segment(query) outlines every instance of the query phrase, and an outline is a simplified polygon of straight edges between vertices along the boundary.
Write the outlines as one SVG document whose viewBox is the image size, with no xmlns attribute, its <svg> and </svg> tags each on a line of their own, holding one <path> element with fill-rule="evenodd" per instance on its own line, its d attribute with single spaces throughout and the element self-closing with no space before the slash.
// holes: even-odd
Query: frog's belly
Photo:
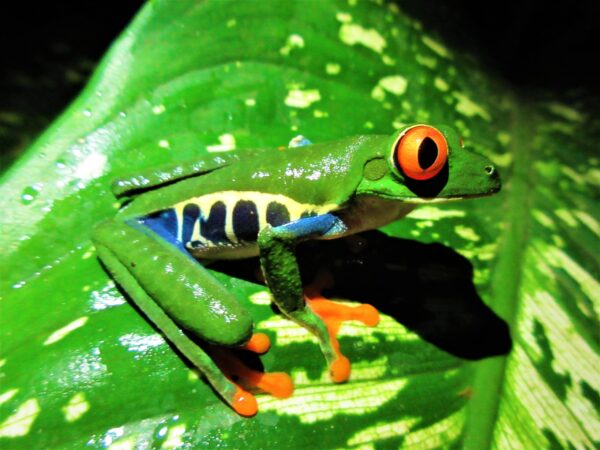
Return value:
<svg viewBox="0 0 600 450">
<path fill-rule="evenodd" d="M 187 250 L 197 259 L 206 260 L 229 260 L 251 258 L 259 255 L 259 249 L 256 242 L 244 242 L 229 246 L 225 245 L 215 246 L 210 246 L 191 248 Z"/>
</svg>

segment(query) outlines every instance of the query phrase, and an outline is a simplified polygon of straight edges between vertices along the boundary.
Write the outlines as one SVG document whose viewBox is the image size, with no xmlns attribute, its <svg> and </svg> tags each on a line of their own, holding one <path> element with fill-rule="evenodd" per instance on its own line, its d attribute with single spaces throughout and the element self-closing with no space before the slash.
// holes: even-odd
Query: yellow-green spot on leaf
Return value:
<svg viewBox="0 0 600 450">
<path fill-rule="evenodd" d="M 329 113 L 325 111 L 320 111 L 322 110 L 315 109 L 313 112 L 313 116 L 316 118 L 324 118 L 329 117 Z"/>
<path fill-rule="evenodd" d="M 158 105 L 156 105 L 152 108 L 152 112 L 157 115 L 159 115 L 165 112 L 166 109 L 164 105 L 162 104 Z"/>
<path fill-rule="evenodd" d="M 443 209 L 435 207 L 429 206 L 424 206 L 416 209 L 410 213 L 407 217 L 408 219 L 427 220 L 438 220 L 448 218 L 460 218 L 465 217 L 466 213 L 462 210 L 455 210 Z"/>
<path fill-rule="evenodd" d="M 457 440 L 461 434 L 465 423 L 465 410 L 464 408 L 444 419 L 424 428 L 420 428 L 405 436 L 403 443 L 407 448 L 432 449 L 448 448 L 455 447 L 450 444 Z"/>
<path fill-rule="evenodd" d="M 428 122 L 430 118 L 430 112 L 424 109 L 420 109 L 416 111 L 416 115 L 415 116 L 416 122 Z"/>
<path fill-rule="evenodd" d="M 340 12 L 336 13 L 336 18 L 339 22 L 344 23 L 348 23 L 352 22 L 352 15 L 348 13 L 344 12 Z"/>
<path fill-rule="evenodd" d="M 511 137 L 509 133 L 505 131 L 501 131 L 497 133 L 496 137 L 498 141 L 501 145 L 507 147 L 511 140 Z"/>
<path fill-rule="evenodd" d="M 5 365 L 7 360 L 5 359 L 7 358 L 4 358 L 0 359 L 0 368 L 4 366 Z"/>
<path fill-rule="evenodd" d="M 37 399 L 32 398 L 22 403 L 15 412 L 0 424 L 0 437 L 6 437 L 11 438 L 28 435 L 28 434 L 33 423 L 41 411 Z"/>
<path fill-rule="evenodd" d="M 374 127 L 374 126 L 373 122 L 369 121 L 367 121 L 363 124 L 364 128 L 369 129 L 373 129 Z"/>
<path fill-rule="evenodd" d="M 600 186 L 600 170 L 593 168 L 590 169 L 586 172 L 578 172 L 567 166 L 563 166 L 561 169 L 564 174 L 580 185 L 584 185 L 589 184 L 595 186 Z"/>
<path fill-rule="evenodd" d="M 566 209 L 557 209 L 556 211 L 555 209 L 555 214 L 564 222 L 570 227 L 574 227 L 578 226 L 578 222 L 570 211 Z"/>
<path fill-rule="evenodd" d="M 392 127 L 395 129 L 399 129 L 403 128 L 406 124 L 406 123 L 401 121 L 395 120 L 392 123 Z"/>
<path fill-rule="evenodd" d="M 86 399 L 84 393 L 79 393 L 75 394 L 63 408 L 61 408 L 65 416 L 66 422 L 73 422 L 77 420 L 85 414 L 90 408 L 89 402 Z"/>
<path fill-rule="evenodd" d="M 496 256 L 497 244 L 495 243 L 489 243 L 491 244 L 484 245 L 477 248 L 476 257 L 481 261 L 487 261 L 491 260 Z"/>
<path fill-rule="evenodd" d="M 434 87 L 439 90 L 443 92 L 445 92 L 449 90 L 449 86 L 445 80 L 439 77 L 436 77 L 434 80 Z"/>
<path fill-rule="evenodd" d="M 376 380 L 381 378 L 386 374 L 389 369 L 389 360 L 387 356 L 383 356 L 374 360 L 356 361 L 352 366 L 352 381 Z M 323 382 L 330 382 L 329 374 L 327 373 Z"/>
<path fill-rule="evenodd" d="M 536 209 L 532 211 L 532 213 L 533 217 L 543 226 L 550 229 L 555 229 L 555 225 L 552 219 L 542 211 L 537 209 Z"/>
<path fill-rule="evenodd" d="M 396 65 L 396 60 L 390 57 L 389 55 L 383 54 L 382 57 L 382 61 L 385 65 L 390 66 L 392 66 Z"/>
<path fill-rule="evenodd" d="M 385 93 L 383 88 L 378 84 L 372 89 L 371 93 L 371 97 L 376 100 L 381 102 L 385 100 Z"/>
<path fill-rule="evenodd" d="M 308 89 L 304 90 L 300 89 L 291 89 L 288 94 L 284 101 L 287 106 L 295 108 L 308 108 L 312 104 L 320 100 L 321 100 L 320 90 L 316 89 Z"/>
<path fill-rule="evenodd" d="M 288 56 L 293 49 L 299 49 L 304 48 L 305 44 L 303 37 L 297 34 L 291 34 L 287 39 L 285 45 L 279 50 L 281 55 Z"/>
<path fill-rule="evenodd" d="M 553 122 L 539 128 L 545 132 L 554 132 L 552 131 L 558 132 L 570 137 L 570 136 L 574 135 L 576 127 L 576 123 L 557 122 Z"/>
<path fill-rule="evenodd" d="M 473 228 L 462 225 L 458 225 L 454 227 L 454 231 L 455 231 L 457 235 L 466 240 L 476 242 L 480 240 L 480 236 L 478 235 L 477 234 Z"/>
<path fill-rule="evenodd" d="M 435 53 L 445 58 L 451 58 L 451 55 L 447 48 L 436 40 L 426 35 L 422 36 L 422 42 Z"/>
<path fill-rule="evenodd" d="M 393 94 L 398 96 L 404 94 L 406 90 L 408 82 L 403 76 L 399 75 L 391 75 L 383 78 L 379 80 L 378 86 L 380 86 L 387 91 Z"/>
<path fill-rule="evenodd" d="M 62 339 L 67 335 L 77 329 L 85 325 L 88 319 L 87 315 L 77 319 L 52 333 L 46 340 L 42 345 L 50 345 Z"/>
<path fill-rule="evenodd" d="M 15 388 L 7 391 L 2 394 L 0 394 L 0 405 L 10 400 L 19 390 L 20 389 Z"/>
<path fill-rule="evenodd" d="M 414 425 L 422 419 L 411 417 L 409 418 L 403 419 L 391 422 L 379 423 L 376 425 L 368 427 L 356 433 L 348 440 L 346 446 L 351 447 L 378 442 L 397 437 L 406 436 Z"/>
<path fill-rule="evenodd" d="M 563 166 L 561 169 L 563 173 L 573 180 L 575 182 L 580 185 L 581 185 L 585 184 L 585 180 L 584 175 L 572 169 L 571 167 L 567 166 Z"/>
<path fill-rule="evenodd" d="M 570 121 L 575 122 L 581 122 L 584 118 L 582 114 L 577 110 L 571 107 L 561 103 L 554 102 L 548 104 L 548 108 L 552 113 Z"/>
<path fill-rule="evenodd" d="M 182 437 L 186 430 L 186 426 L 184 424 L 180 424 L 174 426 L 170 428 L 167 434 L 166 439 L 160 449 L 176 449 L 181 448 L 183 444 Z"/>
<path fill-rule="evenodd" d="M 244 101 L 244 102 L 246 106 L 252 107 L 256 105 L 256 100 L 253 98 L 249 98 Z"/>
<path fill-rule="evenodd" d="M 415 59 L 420 65 L 433 69 L 437 66 L 437 61 L 435 58 L 426 56 L 419 54 L 415 54 Z"/>
<path fill-rule="evenodd" d="M 481 286 L 485 284 L 489 279 L 490 275 L 490 273 L 489 269 L 476 269 L 475 268 L 474 273 L 473 281 L 476 286 Z M 463 250 L 459 252 L 464 254 Z"/>
<path fill-rule="evenodd" d="M 234 17 L 233 19 L 229 19 L 226 23 L 227 28 L 232 28 L 236 26 L 237 25 L 237 21 Z"/>
<path fill-rule="evenodd" d="M 341 71 L 341 65 L 337 63 L 327 63 L 325 66 L 325 70 L 327 74 L 332 75 L 338 75 Z"/>
<path fill-rule="evenodd" d="M 552 266 L 558 269 L 561 269 L 568 273 L 579 285 L 580 289 L 591 299 L 596 299 L 600 298 L 600 284 L 593 275 L 586 270 L 577 262 L 561 249 L 554 247 L 547 247 L 543 254 L 546 261 Z"/>
<path fill-rule="evenodd" d="M 259 305 L 267 305 L 267 306 L 271 304 L 273 299 L 272 295 L 269 291 L 265 290 L 261 290 L 252 294 L 249 296 L 249 300 L 254 304 Z"/>
<path fill-rule="evenodd" d="M 577 210 L 572 213 L 594 233 L 598 236 L 600 236 L 600 225 L 596 219 L 585 211 Z"/>
<path fill-rule="evenodd" d="M 471 100 L 470 98 L 463 94 L 455 91 L 452 95 L 458 101 L 455 107 L 456 111 L 468 117 L 480 116 L 482 118 L 487 121 L 491 120 L 490 114 L 481 106 Z"/>
<path fill-rule="evenodd" d="M 586 182 L 595 186 L 600 186 L 600 170 L 595 168 L 592 168 L 586 173 L 585 178 Z"/>
<path fill-rule="evenodd" d="M 159 147 L 167 149 L 170 148 L 170 144 L 168 140 L 164 139 L 162 140 L 160 140 L 158 144 L 159 146 Z"/>
<path fill-rule="evenodd" d="M 417 228 L 423 229 L 433 227 L 434 223 L 433 221 L 429 220 L 421 220 L 416 223 Z"/>
<path fill-rule="evenodd" d="M 339 31 L 339 37 L 342 42 L 348 45 L 352 46 L 359 44 L 380 54 L 387 45 L 386 41 L 376 29 L 366 29 L 359 25 L 355 24 L 343 23 Z"/>
<path fill-rule="evenodd" d="M 207 146 L 207 150 L 210 152 L 221 152 L 230 151 L 236 148 L 236 141 L 234 136 L 230 134 L 223 134 L 218 137 L 219 144 L 211 145 Z"/>
<path fill-rule="evenodd" d="M 502 153 L 504 154 L 488 152 L 487 151 L 486 155 L 492 162 L 498 166 L 503 167 L 509 167 L 513 160 L 513 153 Z"/>
<path fill-rule="evenodd" d="M 558 234 L 554 234 L 553 236 L 552 234 L 552 241 L 556 246 L 561 248 L 565 246 L 565 242 L 563 238 L 559 235 Z"/>
<path fill-rule="evenodd" d="M 549 179 L 553 179 L 557 178 L 560 174 L 561 166 L 554 161 L 550 161 L 546 162 L 542 161 L 538 161 L 534 163 L 534 167 L 537 172 L 544 177 Z"/>
</svg>

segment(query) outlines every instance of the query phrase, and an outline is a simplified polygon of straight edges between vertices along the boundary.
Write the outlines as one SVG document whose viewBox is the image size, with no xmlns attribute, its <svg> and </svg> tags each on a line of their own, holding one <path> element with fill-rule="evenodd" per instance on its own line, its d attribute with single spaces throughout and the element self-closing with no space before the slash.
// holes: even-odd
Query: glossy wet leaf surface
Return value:
<svg viewBox="0 0 600 450">
<path fill-rule="evenodd" d="M 484 73 L 393 7 L 367 2 L 262 2 L 150 2 L 111 49 L 83 94 L 2 179 L 2 225 L 0 447 L 5 448 L 117 448 L 275 447 L 314 448 L 594 448 L 600 442 L 598 355 L 598 189 L 600 173 L 597 145 L 599 122 L 583 110 L 554 101 L 527 101 Z M 336 295 L 375 304 L 386 314 L 376 330 L 350 323 L 342 328 L 341 345 L 354 362 L 351 382 L 333 386 L 315 343 L 305 331 L 272 311 L 265 288 L 251 281 L 219 276 L 249 306 L 258 328 L 271 336 L 275 346 L 261 361 L 266 369 L 291 373 L 296 385 L 295 396 L 284 401 L 260 396 L 260 414 L 248 420 L 234 414 L 122 296 L 99 264 L 89 240 L 90 228 L 119 207 L 108 188 L 112 178 L 154 165 L 236 148 L 285 145 L 299 133 L 316 142 L 365 133 L 390 134 L 394 128 L 411 122 L 450 123 L 460 131 L 467 146 L 493 159 L 505 182 L 501 194 L 491 198 L 423 207 L 377 234 L 327 249 L 320 247 L 307 252 L 306 268 L 336 262 Z M 513 341 L 510 355 L 477 361 L 465 360 L 503 352 L 507 346 L 505 326 L 483 302 L 509 325 Z M 470 283 L 471 272 L 482 303 Z"/>
</svg>

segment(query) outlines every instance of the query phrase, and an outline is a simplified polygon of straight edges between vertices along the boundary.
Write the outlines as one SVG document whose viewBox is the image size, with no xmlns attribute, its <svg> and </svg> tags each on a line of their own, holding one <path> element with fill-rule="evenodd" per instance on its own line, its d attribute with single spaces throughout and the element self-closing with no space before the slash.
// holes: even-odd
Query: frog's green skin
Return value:
<svg viewBox="0 0 600 450">
<path fill-rule="evenodd" d="M 196 259 L 233 259 L 259 255 L 265 278 L 281 311 L 314 333 L 329 364 L 335 363 L 336 353 L 332 348 L 325 324 L 305 304 L 294 248 L 298 242 L 308 239 L 330 239 L 382 226 L 402 217 L 420 203 L 488 195 L 500 190 L 499 178 L 490 161 L 461 147 L 453 129 L 438 127 L 448 142 L 448 161 L 443 173 L 428 181 L 409 180 L 394 164 L 394 146 L 407 127 L 390 136 L 378 135 L 358 136 L 331 142 L 281 149 L 239 150 L 170 167 L 156 169 L 116 181 L 113 192 L 118 196 L 132 199 L 114 218 L 95 227 L 93 238 L 103 263 L 140 308 L 161 330 L 203 373 L 223 398 L 232 403 L 236 387 L 225 377 L 206 354 L 180 330 L 185 330 L 210 343 L 228 346 L 242 346 L 252 336 L 252 320 L 235 296 L 218 283 Z"/>
</svg>

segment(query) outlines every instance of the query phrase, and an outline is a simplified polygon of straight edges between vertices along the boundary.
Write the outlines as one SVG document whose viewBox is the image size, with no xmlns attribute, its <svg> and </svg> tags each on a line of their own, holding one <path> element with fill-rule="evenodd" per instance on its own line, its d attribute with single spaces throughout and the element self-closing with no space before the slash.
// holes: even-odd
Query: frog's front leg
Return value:
<svg viewBox="0 0 600 450">
<path fill-rule="evenodd" d="M 323 300 L 306 303 L 295 253 L 295 248 L 298 243 L 307 239 L 334 237 L 343 234 L 348 228 L 341 218 L 332 213 L 306 218 L 275 227 L 267 226 L 258 235 L 258 244 L 260 251 L 260 259 L 265 278 L 273 294 L 275 302 L 283 313 L 309 330 L 317 337 L 329 367 L 331 378 L 336 382 L 346 381 L 350 374 L 350 362 L 340 351 L 336 335 L 341 321 L 358 319 L 369 325 L 376 325 L 378 321 L 378 312 L 368 304 L 358 308 L 350 308 Z M 354 314 L 349 310 L 355 310 Z"/>
<path fill-rule="evenodd" d="M 122 221 L 115 219 L 101 224 L 94 229 L 93 238 L 99 256 L 111 274 L 141 310 L 161 331 L 203 374 L 218 393 L 241 415 L 250 416 L 258 411 L 255 397 L 229 380 L 215 363 L 183 330 L 209 343 L 221 346 L 244 348 L 260 352 L 266 350 L 264 341 L 252 334 L 253 324 L 249 315 L 234 296 L 229 292 L 175 240 L 164 239 L 137 220 Z M 247 371 L 244 375 L 257 380 L 254 385 L 273 386 L 280 391 L 271 393 L 278 396 L 291 395 L 291 380 L 284 374 L 259 374 Z M 237 375 L 246 369 L 228 356 L 220 360 Z M 275 384 L 268 375 L 274 376 Z"/>
</svg>

